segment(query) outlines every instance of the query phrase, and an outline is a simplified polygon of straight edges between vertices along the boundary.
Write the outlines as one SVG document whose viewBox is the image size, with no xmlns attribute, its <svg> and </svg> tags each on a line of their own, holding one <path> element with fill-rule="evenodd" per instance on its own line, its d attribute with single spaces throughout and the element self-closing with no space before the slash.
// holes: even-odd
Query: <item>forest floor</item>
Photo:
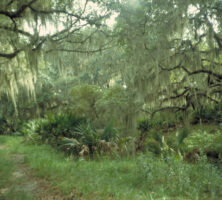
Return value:
<svg viewBox="0 0 222 200">
<path fill-rule="evenodd" d="M 0 200 L 29 200 L 33 199 L 44 200 L 62 200 L 64 199 L 60 191 L 52 186 L 47 179 L 37 177 L 34 173 L 31 168 L 26 165 L 24 161 L 24 155 L 16 153 L 9 153 L 7 145 L 0 145 L 0 154 L 2 160 L 0 164 L 0 179 L 1 177 L 0 186 Z"/>
</svg>

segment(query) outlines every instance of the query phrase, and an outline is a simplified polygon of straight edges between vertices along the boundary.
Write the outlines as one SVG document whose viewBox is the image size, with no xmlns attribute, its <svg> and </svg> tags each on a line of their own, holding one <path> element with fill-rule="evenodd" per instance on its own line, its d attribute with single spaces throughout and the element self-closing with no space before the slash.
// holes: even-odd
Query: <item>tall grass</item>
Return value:
<svg viewBox="0 0 222 200">
<path fill-rule="evenodd" d="M 171 155 L 161 159 L 153 157 L 149 155 L 140 155 L 138 159 L 137 172 L 137 180 L 135 185 L 145 191 L 153 191 L 153 194 L 159 194 L 155 197 L 166 196 L 171 198 L 180 199 L 222 199 L 222 189 L 221 182 L 222 184 L 221 171 L 217 167 L 207 162 L 207 158 L 203 156 L 199 158 L 198 162 L 194 164 L 189 164 L 178 158 Z"/>
<path fill-rule="evenodd" d="M 222 184 L 221 171 L 213 165 L 208 163 L 204 157 L 199 160 L 196 164 L 188 164 L 177 158 L 170 156 L 162 159 L 156 158 L 149 154 L 145 154 L 135 157 L 124 159 L 124 158 L 112 160 L 108 158 L 101 158 L 97 160 L 87 160 L 82 158 L 68 157 L 47 145 L 28 145 L 21 142 L 23 138 L 9 137 L 0 137 L 0 141 L 4 139 L 4 143 L 9 147 L 10 151 L 20 153 L 25 155 L 25 161 L 33 170 L 36 176 L 48 179 L 53 185 L 61 190 L 66 197 L 77 199 L 121 199 L 126 200 L 163 199 L 222 199 Z"/>
</svg>

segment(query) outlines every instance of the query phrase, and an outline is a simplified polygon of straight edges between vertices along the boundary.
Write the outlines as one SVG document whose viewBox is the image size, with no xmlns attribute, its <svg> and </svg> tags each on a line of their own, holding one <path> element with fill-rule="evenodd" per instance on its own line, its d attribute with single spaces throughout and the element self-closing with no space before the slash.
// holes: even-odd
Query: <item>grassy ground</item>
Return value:
<svg viewBox="0 0 222 200">
<path fill-rule="evenodd" d="M 24 184 L 28 181 L 23 178 L 21 172 L 17 170 L 16 161 L 15 161 L 10 158 L 11 156 L 6 149 L 6 146 L 2 145 L 1 144 L 2 143 L 6 142 L 6 138 L 2 138 L 1 137 L 0 149 L 0 200 L 30 200 L 34 199 L 30 191 L 26 186 L 28 186 Z"/>
<path fill-rule="evenodd" d="M 222 186 L 221 171 L 215 166 L 210 164 L 203 158 L 196 164 L 187 164 L 177 158 L 156 159 L 149 155 L 142 155 L 135 157 L 111 160 L 107 158 L 102 158 L 98 160 L 93 160 L 75 159 L 71 157 L 66 157 L 61 153 L 46 145 L 29 145 L 22 142 L 23 138 L 19 137 L 12 137 L 0 136 L 0 145 L 4 145 L 8 148 L 7 152 L 1 150 L 0 158 L 0 166 L 5 172 L 0 174 L 0 188 L 11 183 L 10 178 L 13 168 L 13 161 L 9 159 L 11 154 L 16 153 L 24 156 L 24 161 L 32 170 L 34 175 L 42 179 L 47 179 L 54 187 L 59 189 L 67 199 L 119 199 L 127 200 L 162 199 L 173 199 L 177 200 L 182 199 L 222 199 Z M 7 164 L 8 167 L 3 167 Z"/>
</svg>

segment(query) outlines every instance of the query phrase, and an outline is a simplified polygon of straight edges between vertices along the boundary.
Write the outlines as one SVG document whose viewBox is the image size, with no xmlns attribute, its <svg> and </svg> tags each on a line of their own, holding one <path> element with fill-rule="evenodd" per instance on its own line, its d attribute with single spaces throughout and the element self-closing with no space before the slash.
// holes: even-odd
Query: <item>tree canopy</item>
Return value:
<svg viewBox="0 0 222 200">
<path fill-rule="evenodd" d="M 201 109 L 205 103 L 218 104 L 221 100 L 222 62 L 221 58 L 222 42 L 221 16 L 222 2 L 206 0 L 186 1 L 179 0 L 171 1 L 154 0 L 150 1 L 140 0 L 106 1 L 94 0 L 79 1 L 59 0 L 50 1 L 32 0 L 21 1 L 15 0 L 1 0 L 0 19 L 0 59 L 1 79 L 0 92 L 2 100 L 8 97 L 18 110 L 27 105 L 28 99 L 32 99 L 36 102 L 33 108 L 35 112 L 42 109 L 46 111 L 63 106 L 67 107 L 74 105 L 78 98 L 78 95 L 73 98 L 72 89 L 81 85 L 97 85 L 99 92 L 104 93 L 94 105 L 103 105 L 107 108 L 106 113 L 114 104 L 118 111 L 118 103 L 111 104 L 112 96 L 108 98 L 109 94 L 118 95 L 121 90 L 124 103 L 120 103 L 124 114 L 129 111 L 125 118 L 130 118 L 135 120 L 138 115 L 143 112 L 152 116 L 158 111 L 167 110 L 179 111 L 196 110 Z M 116 16 L 115 23 L 110 27 L 107 23 L 111 16 Z M 84 109 L 91 105 L 78 105 Z M 18 107 L 18 102 L 22 102 Z M 119 90 L 114 88 L 123 88 Z"/>
<path fill-rule="evenodd" d="M 28 89 L 29 93 L 34 95 L 35 82 L 36 82 L 38 70 L 44 68 L 48 63 L 46 65 L 48 55 L 57 59 L 57 67 L 59 64 L 59 52 L 70 53 L 91 53 L 100 51 L 106 48 L 107 44 L 102 41 L 93 40 L 94 46 L 89 46 L 95 34 L 102 34 L 103 27 L 105 29 L 104 20 L 109 16 L 109 12 L 105 10 L 102 12 L 92 7 L 98 7 L 100 1 L 95 2 L 87 0 L 85 2 L 81 1 L 56 1 L 28 0 L 24 1 L 12 0 L 13 1 L 3 0 L 0 4 L 0 29 L 1 33 L 0 38 L 0 56 L 1 78 L 1 94 L 7 94 L 12 98 L 15 106 L 16 106 L 16 94 L 18 94 L 18 87 L 24 87 Z"/>
</svg>

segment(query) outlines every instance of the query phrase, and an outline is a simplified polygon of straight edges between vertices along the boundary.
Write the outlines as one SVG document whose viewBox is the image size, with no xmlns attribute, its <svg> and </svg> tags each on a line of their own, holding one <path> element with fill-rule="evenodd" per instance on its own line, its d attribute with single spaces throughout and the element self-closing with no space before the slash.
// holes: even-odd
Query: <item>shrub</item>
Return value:
<svg viewBox="0 0 222 200">
<path fill-rule="evenodd" d="M 36 131 L 42 138 L 43 141 L 49 141 L 51 144 L 54 140 L 55 141 L 60 137 L 74 138 L 78 139 L 80 136 L 76 131 L 76 129 L 80 124 L 85 123 L 86 123 L 86 119 L 82 117 L 78 117 L 74 114 L 70 113 L 66 114 L 55 114 L 47 115 L 49 116 L 45 120 L 40 123 Z"/>
<path fill-rule="evenodd" d="M 198 196 L 199 197 L 194 199 L 216 199 L 222 195 L 222 181 L 219 169 L 218 169 L 213 165 L 207 162 L 206 157 L 200 157 L 196 164 L 188 164 L 182 160 L 174 156 L 169 156 L 164 160 L 157 158 L 153 157 L 149 154 L 144 155 L 140 155 L 137 159 L 137 166 L 135 187 L 142 187 L 148 191 L 153 191 L 153 194 L 157 194 L 161 192 L 166 195 L 175 199 L 193 199 Z"/>
<path fill-rule="evenodd" d="M 183 128 L 178 131 L 176 137 L 177 135 L 177 144 L 180 145 L 182 144 L 185 138 L 187 138 L 190 132 L 191 131 L 187 128 L 189 127 L 185 127 Z"/>
<path fill-rule="evenodd" d="M 34 119 L 36 120 L 31 120 L 25 123 L 22 124 L 24 125 L 21 125 L 19 132 L 20 134 L 25 136 L 26 141 L 33 142 L 33 143 L 38 142 L 39 142 L 41 138 L 37 133 L 36 131 L 41 123 L 45 120 L 43 119 Z"/>
<path fill-rule="evenodd" d="M 69 113 L 67 114 L 49 115 L 46 119 L 41 121 L 35 131 L 41 136 L 41 140 L 54 146 L 58 147 L 64 151 L 69 154 L 72 153 L 77 154 L 80 152 L 83 145 L 87 146 L 92 154 L 94 150 L 93 147 L 96 147 L 98 143 L 101 138 L 91 123 L 82 117 L 77 117 L 75 114 Z M 113 135 L 108 135 L 108 127 L 105 131 L 104 135 L 102 135 L 107 137 L 108 140 L 115 136 L 111 127 L 109 129 Z"/>
<path fill-rule="evenodd" d="M 145 133 L 149 131 L 152 127 L 152 123 L 151 120 L 147 119 L 143 119 L 138 121 L 137 129 L 141 131 L 141 133 Z"/>
<path fill-rule="evenodd" d="M 176 133 L 171 133 L 166 137 L 166 141 L 167 145 L 171 148 L 176 152 L 181 153 L 184 151 L 184 143 L 185 137 L 186 139 L 189 135 L 191 131 L 190 131 L 189 127 L 188 127 L 184 126 L 186 127 L 181 128 L 176 131 Z"/>
<path fill-rule="evenodd" d="M 196 123 L 200 121 L 204 123 L 211 122 L 215 122 L 219 124 L 222 122 L 222 103 L 218 103 L 220 104 L 212 105 L 206 105 L 202 107 L 198 110 L 196 110 L 193 114 L 193 123 Z"/>
<path fill-rule="evenodd" d="M 60 144 L 60 149 L 61 149 L 67 153 L 70 154 L 74 154 L 72 153 L 77 154 L 81 149 L 81 145 L 78 140 L 74 139 L 76 138 L 71 138 L 61 137 L 60 139 L 59 146 Z"/>
<path fill-rule="evenodd" d="M 16 126 L 17 126 L 16 122 L 9 120 L 3 117 L 0 117 L 0 135 L 9 135 L 16 131 Z"/>
<path fill-rule="evenodd" d="M 90 153 L 93 153 L 93 147 L 96 147 L 100 138 L 95 129 L 92 125 L 91 123 L 87 122 L 88 123 L 83 123 L 79 125 L 76 129 L 76 133 L 80 136 L 79 140 L 82 145 L 85 145 L 89 147 Z"/>
<path fill-rule="evenodd" d="M 162 112 L 156 113 L 152 119 L 151 122 L 153 127 L 158 128 L 170 127 L 174 127 L 176 123 L 180 122 L 182 120 L 178 118 L 180 117 L 177 117 L 177 115 L 174 115 L 176 114 L 168 111 L 164 111 Z"/>
<path fill-rule="evenodd" d="M 118 137 L 117 133 L 117 129 L 113 127 L 113 123 L 110 122 L 108 123 L 107 124 L 103 130 L 100 136 L 101 140 L 104 140 L 108 142 L 111 141 L 115 141 Z"/>
<path fill-rule="evenodd" d="M 222 155 L 222 133 L 219 131 L 213 134 L 210 134 L 205 131 L 202 131 L 200 130 L 190 135 L 186 138 L 184 140 L 184 149 L 186 153 L 189 153 L 197 150 L 200 152 L 210 156 L 210 154 L 217 154 L 220 158 Z"/>
<path fill-rule="evenodd" d="M 160 143 L 153 138 L 148 138 L 150 139 L 147 139 L 145 144 L 146 148 L 146 150 L 147 150 L 157 155 L 160 155 L 161 153 L 161 148 Z"/>
<path fill-rule="evenodd" d="M 148 136 L 149 134 L 150 136 L 150 132 L 149 132 L 152 127 L 151 121 L 148 119 L 140 119 L 138 122 L 137 129 L 140 131 L 139 136 L 136 142 L 136 151 L 141 151 L 145 152 L 147 149 L 146 140 Z"/>
</svg>

